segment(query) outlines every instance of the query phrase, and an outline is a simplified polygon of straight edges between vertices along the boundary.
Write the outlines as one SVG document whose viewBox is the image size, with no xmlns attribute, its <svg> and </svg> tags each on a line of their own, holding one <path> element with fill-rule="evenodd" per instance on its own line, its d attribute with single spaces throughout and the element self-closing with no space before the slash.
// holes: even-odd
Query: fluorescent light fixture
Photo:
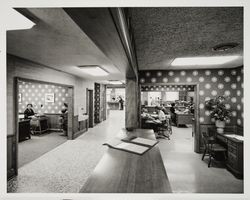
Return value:
<svg viewBox="0 0 250 200">
<path fill-rule="evenodd" d="M 117 80 L 113 80 L 108 82 L 110 83 L 108 84 L 119 85 L 123 84 L 123 82 Z"/>
<path fill-rule="evenodd" d="M 92 76 L 107 76 L 109 73 L 102 69 L 101 67 L 97 66 L 79 66 L 79 67 L 83 72 Z"/>
<path fill-rule="evenodd" d="M 239 57 L 237 56 L 215 56 L 211 57 L 194 57 L 178 58 L 174 59 L 174 61 L 170 64 L 173 66 L 181 66 L 198 65 L 215 65 L 224 64 L 231 61 L 232 61 Z"/>
<path fill-rule="evenodd" d="M 36 24 L 21 14 L 17 11 L 11 8 L 7 9 L 6 8 L 6 12 L 5 10 L 7 17 L 6 15 L 7 19 L 6 26 L 6 30 L 17 30 L 30 29 Z"/>
</svg>

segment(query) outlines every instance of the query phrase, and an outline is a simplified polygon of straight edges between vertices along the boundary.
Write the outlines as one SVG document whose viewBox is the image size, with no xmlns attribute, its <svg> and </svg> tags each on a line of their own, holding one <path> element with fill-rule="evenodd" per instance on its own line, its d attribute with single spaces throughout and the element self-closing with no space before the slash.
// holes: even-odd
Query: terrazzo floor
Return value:
<svg viewBox="0 0 250 200">
<path fill-rule="evenodd" d="M 228 171 L 225 168 L 225 163 L 219 162 L 212 162 L 212 166 L 208 169 L 208 157 L 204 157 L 204 161 L 201 160 L 202 154 L 194 153 L 194 141 L 192 135 L 192 126 L 179 128 L 173 126 L 173 135 L 171 135 L 171 140 L 161 140 L 159 146 L 164 163 L 171 186 L 173 193 L 243 193 L 243 180 L 237 179 Z"/>
<path fill-rule="evenodd" d="M 105 152 L 107 147 L 102 146 L 103 143 L 114 137 L 119 130 L 124 126 L 125 119 L 123 111 L 111 111 L 108 120 L 99 124 L 80 137 L 72 141 L 67 141 L 56 148 L 30 163 L 20 168 L 19 168 L 19 176 L 8 182 L 8 192 L 22 192 L 30 193 L 34 192 L 45 193 L 77 193 L 81 188 Z M 221 165 L 214 164 L 211 168 L 207 168 L 207 160 L 201 161 L 201 154 L 197 154 L 193 152 L 193 139 L 191 135 L 191 127 L 187 127 L 179 128 L 173 127 L 173 135 L 171 135 L 171 140 L 167 140 L 161 139 L 159 145 L 160 150 L 173 192 L 178 193 L 241 193 L 243 190 L 243 181 L 237 179 Z"/>
</svg>

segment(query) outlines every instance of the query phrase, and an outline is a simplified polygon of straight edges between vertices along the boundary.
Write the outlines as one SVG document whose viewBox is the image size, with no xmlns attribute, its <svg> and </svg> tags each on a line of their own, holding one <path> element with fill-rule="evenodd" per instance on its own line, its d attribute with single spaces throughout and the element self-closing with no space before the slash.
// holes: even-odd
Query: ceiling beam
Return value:
<svg viewBox="0 0 250 200">
<path fill-rule="evenodd" d="M 118 31 L 111 14 L 110 10 L 107 8 L 64 8 L 65 11 L 84 32 L 97 46 L 112 62 L 126 77 L 136 77 L 135 72 L 130 62 L 125 49 L 124 48 L 122 41 L 119 35 Z"/>
</svg>

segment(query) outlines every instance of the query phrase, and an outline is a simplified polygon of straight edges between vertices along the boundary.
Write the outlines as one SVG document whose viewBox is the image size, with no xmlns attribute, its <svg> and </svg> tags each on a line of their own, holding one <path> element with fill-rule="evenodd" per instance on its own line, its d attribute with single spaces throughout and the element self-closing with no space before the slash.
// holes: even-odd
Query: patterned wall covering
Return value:
<svg viewBox="0 0 250 200">
<path fill-rule="evenodd" d="M 19 90 L 19 94 L 21 94 L 22 99 L 20 103 L 19 104 L 19 113 L 23 113 L 26 108 L 26 105 L 29 103 L 33 104 L 33 109 L 35 113 L 39 112 L 46 113 L 52 113 L 56 114 L 61 113 L 61 110 L 64 102 L 67 102 L 68 91 L 67 87 L 64 87 L 56 85 L 51 84 L 47 84 L 32 82 L 20 81 L 18 84 Z M 54 93 L 54 102 L 45 102 L 45 94 L 48 93 Z M 40 105 L 42 104 L 44 107 L 42 111 L 41 110 Z"/>
<path fill-rule="evenodd" d="M 94 119 L 95 123 L 99 123 L 104 120 L 106 119 L 106 85 L 101 84 L 97 83 L 95 83 L 95 89 L 94 106 Z"/>
<path fill-rule="evenodd" d="M 141 91 L 147 92 L 148 90 L 148 92 L 153 91 L 194 91 L 194 86 L 190 85 L 142 85 L 141 87 Z"/>
<path fill-rule="evenodd" d="M 139 81 L 141 85 L 146 84 L 152 84 L 156 83 L 161 85 L 161 87 L 169 83 L 185 83 L 199 83 L 199 94 L 200 100 L 199 104 L 200 112 L 200 124 L 210 124 L 214 121 L 210 119 L 209 112 L 205 108 L 205 101 L 220 95 L 224 95 L 229 97 L 226 107 L 232 110 L 232 115 L 231 120 L 226 123 L 230 124 L 234 124 L 243 125 L 243 67 L 238 67 L 240 68 L 228 69 L 190 70 L 160 70 L 140 71 Z"/>
<path fill-rule="evenodd" d="M 94 121 L 95 123 L 99 123 L 100 121 L 100 114 L 99 116 L 100 110 L 100 87 L 101 85 L 97 83 L 95 83 L 94 90 L 95 88 L 94 103 Z"/>
</svg>

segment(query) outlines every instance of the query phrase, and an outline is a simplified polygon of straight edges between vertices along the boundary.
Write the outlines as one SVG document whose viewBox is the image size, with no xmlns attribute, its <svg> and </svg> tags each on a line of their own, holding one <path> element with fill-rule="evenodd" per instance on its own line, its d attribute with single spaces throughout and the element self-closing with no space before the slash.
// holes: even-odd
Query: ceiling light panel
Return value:
<svg viewBox="0 0 250 200">
<path fill-rule="evenodd" d="M 120 81 L 119 81 L 109 81 L 109 84 L 118 85 L 120 85 L 124 83 Z"/>
<path fill-rule="evenodd" d="M 199 65 L 215 65 L 224 64 L 234 60 L 238 58 L 238 56 L 216 56 L 212 57 L 194 57 L 178 58 L 174 59 L 174 61 L 170 64 L 173 66 L 182 66 Z"/>
<path fill-rule="evenodd" d="M 101 68 L 102 67 L 96 66 L 79 66 L 79 67 L 83 72 L 92 76 L 105 76 L 109 75 L 109 73 Z"/>
</svg>

